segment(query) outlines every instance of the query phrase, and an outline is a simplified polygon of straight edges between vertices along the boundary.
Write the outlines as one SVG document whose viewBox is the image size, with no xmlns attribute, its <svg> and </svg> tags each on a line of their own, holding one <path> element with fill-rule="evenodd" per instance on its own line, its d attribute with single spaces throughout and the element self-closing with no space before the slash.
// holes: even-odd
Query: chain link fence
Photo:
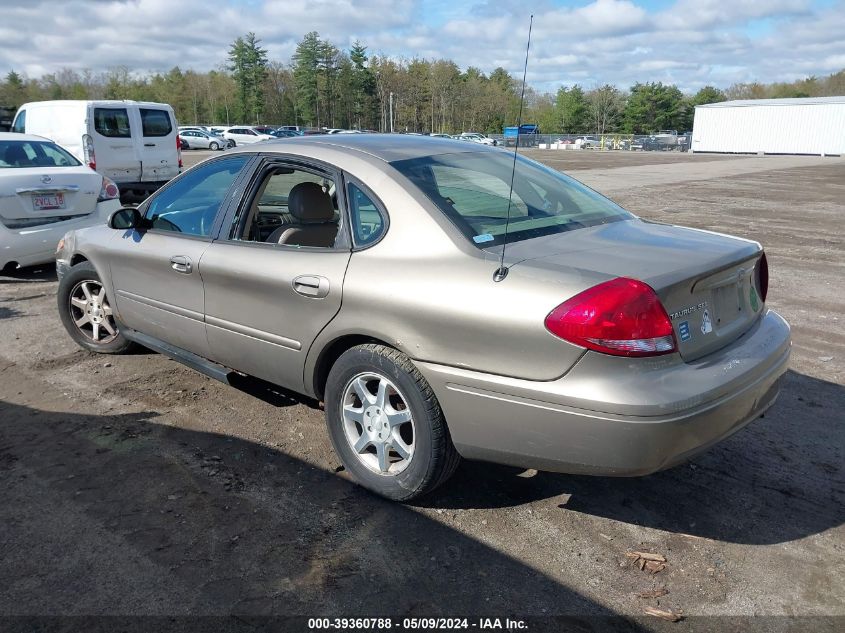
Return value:
<svg viewBox="0 0 845 633">
<path fill-rule="evenodd" d="M 691 144 L 691 134 L 683 135 L 669 132 L 649 135 L 639 135 L 615 133 L 609 134 L 521 134 L 518 138 L 519 147 L 530 147 L 542 149 L 567 150 L 620 151 L 689 151 Z M 514 147 L 518 141 L 516 137 L 490 133 L 489 137 L 497 141 L 497 144 L 506 147 Z"/>
</svg>

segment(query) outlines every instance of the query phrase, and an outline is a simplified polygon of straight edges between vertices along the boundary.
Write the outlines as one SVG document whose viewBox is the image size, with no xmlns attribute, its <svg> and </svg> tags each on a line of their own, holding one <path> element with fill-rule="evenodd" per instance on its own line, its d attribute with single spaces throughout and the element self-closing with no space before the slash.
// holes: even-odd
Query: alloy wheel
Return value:
<svg viewBox="0 0 845 633">
<path fill-rule="evenodd" d="M 355 376 L 347 384 L 343 391 L 342 412 L 344 434 L 357 459 L 372 472 L 382 475 L 395 475 L 406 469 L 413 459 L 416 437 L 413 418 L 406 399 L 393 382 L 386 377 L 376 373 L 363 373 Z"/>
<path fill-rule="evenodd" d="M 89 340 L 98 344 L 105 344 L 111 342 L 118 334 L 118 330 L 114 320 L 112 309 L 108 302 L 104 287 L 100 282 L 93 280 L 85 280 L 76 284 L 70 294 L 69 303 L 69 308 L 72 320 L 79 332 Z"/>
</svg>

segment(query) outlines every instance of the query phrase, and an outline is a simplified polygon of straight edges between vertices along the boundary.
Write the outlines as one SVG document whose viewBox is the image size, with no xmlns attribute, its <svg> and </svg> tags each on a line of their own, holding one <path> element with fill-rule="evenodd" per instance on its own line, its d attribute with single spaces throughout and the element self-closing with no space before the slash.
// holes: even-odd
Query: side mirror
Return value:
<svg viewBox="0 0 845 633">
<path fill-rule="evenodd" d="M 136 207 L 123 207 L 112 213 L 108 220 L 108 226 L 113 229 L 122 230 L 141 228 L 143 222 L 143 218 Z"/>
</svg>

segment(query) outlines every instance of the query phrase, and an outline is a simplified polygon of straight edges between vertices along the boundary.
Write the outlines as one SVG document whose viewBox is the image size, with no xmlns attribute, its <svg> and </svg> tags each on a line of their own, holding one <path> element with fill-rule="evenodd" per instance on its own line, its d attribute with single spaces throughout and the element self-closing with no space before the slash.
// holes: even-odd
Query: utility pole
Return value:
<svg viewBox="0 0 845 633">
<path fill-rule="evenodd" d="M 389 94 L 389 107 L 390 129 L 390 133 L 394 132 L 393 106 L 393 94 L 392 90 Z"/>
</svg>

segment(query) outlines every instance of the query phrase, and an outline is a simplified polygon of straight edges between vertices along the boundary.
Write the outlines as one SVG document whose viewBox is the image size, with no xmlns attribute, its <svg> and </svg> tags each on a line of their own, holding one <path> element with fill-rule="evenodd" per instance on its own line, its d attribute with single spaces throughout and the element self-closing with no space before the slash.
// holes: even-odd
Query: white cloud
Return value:
<svg viewBox="0 0 845 633">
<path fill-rule="evenodd" d="M 205 71 L 224 63 L 232 40 L 254 30 L 272 59 L 287 62 L 304 34 L 314 30 L 344 49 L 358 38 L 373 52 L 406 59 L 417 57 L 453 59 L 462 69 L 472 65 L 490 73 L 498 65 L 521 77 L 530 8 L 518 0 L 488 0 L 469 6 L 443 0 L 37 0 L 0 0 L 4 18 L 0 25 L 0 74 L 13 69 L 33 77 L 65 68 L 101 70 L 123 65 L 142 73 L 167 71 L 174 66 Z M 625 88 L 637 81 L 672 81 L 689 92 L 707 83 L 725 86 L 738 81 L 780 81 L 835 72 L 845 65 L 845 3 L 821 4 L 815 0 L 680 0 L 658 12 L 649 11 L 637 0 L 579 0 L 574 7 L 558 7 L 549 0 L 539 0 L 530 7 L 535 16 L 528 79 L 539 90 L 554 90 L 561 84 L 613 83 Z"/>
</svg>

